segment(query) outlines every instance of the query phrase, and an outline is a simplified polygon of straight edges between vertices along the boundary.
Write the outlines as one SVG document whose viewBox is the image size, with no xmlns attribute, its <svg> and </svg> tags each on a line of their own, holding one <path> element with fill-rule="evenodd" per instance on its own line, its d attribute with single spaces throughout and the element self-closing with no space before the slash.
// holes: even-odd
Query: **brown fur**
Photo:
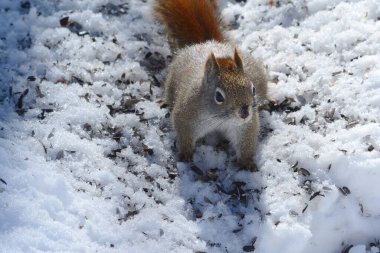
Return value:
<svg viewBox="0 0 380 253">
<path fill-rule="evenodd" d="M 237 70 L 237 68 L 236 64 L 233 59 L 229 57 L 224 57 L 226 58 L 216 58 L 216 61 L 220 68 L 223 69 L 232 71 Z"/>
<path fill-rule="evenodd" d="M 216 58 L 216 63 L 220 69 L 223 69 L 228 71 L 237 73 L 239 72 L 243 72 L 243 65 L 242 60 L 236 48 L 235 47 L 234 55 L 234 59 L 233 59 L 230 57 L 226 57 Z"/>
<path fill-rule="evenodd" d="M 219 7 L 220 0 L 209 0 L 213 6 L 216 12 L 218 11 Z"/>
<path fill-rule="evenodd" d="M 221 30 L 218 15 L 215 9 L 217 5 L 217 1 L 213 0 L 158 0 L 154 8 L 156 14 L 161 22 L 165 24 L 168 30 L 169 37 L 174 41 L 174 48 L 182 48 L 188 45 L 205 42 L 211 40 L 219 41 L 220 42 L 224 41 L 224 37 Z"/>
</svg>

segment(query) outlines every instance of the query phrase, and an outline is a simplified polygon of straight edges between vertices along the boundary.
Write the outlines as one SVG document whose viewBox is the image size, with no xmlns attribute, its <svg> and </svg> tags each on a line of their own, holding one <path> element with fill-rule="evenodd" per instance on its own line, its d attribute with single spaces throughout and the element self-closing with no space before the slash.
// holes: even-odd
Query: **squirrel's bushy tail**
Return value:
<svg viewBox="0 0 380 253">
<path fill-rule="evenodd" d="M 157 0 L 154 7 L 154 11 L 158 18 L 166 27 L 169 36 L 176 48 L 182 48 L 188 45 L 205 42 L 211 40 L 223 42 L 224 38 L 220 27 L 220 23 L 218 15 L 215 9 L 215 0 Z"/>
</svg>

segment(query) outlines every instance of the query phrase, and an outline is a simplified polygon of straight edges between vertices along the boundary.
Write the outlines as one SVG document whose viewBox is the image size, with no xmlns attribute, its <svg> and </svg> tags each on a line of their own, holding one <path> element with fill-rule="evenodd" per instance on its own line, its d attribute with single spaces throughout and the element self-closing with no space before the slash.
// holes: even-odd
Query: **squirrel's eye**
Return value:
<svg viewBox="0 0 380 253">
<path fill-rule="evenodd" d="M 215 102 L 218 104 L 220 104 L 224 102 L 225 100 L 225 95 L 223 91 L 220 88 L 216 88 L 215 95 Z"/>
<path fill-rule="evenodd" d="M 256 90 L 255 86 L 251 83 L 251 85 L 252 95 L 255 96 L 256 94 Z"/>
</svg>

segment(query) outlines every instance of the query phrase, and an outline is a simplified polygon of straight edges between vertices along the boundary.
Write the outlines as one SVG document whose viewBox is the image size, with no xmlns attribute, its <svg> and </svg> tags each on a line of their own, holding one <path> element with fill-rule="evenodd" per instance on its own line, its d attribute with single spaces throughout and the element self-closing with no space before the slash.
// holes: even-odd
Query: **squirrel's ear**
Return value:
<svg viewBox="0 0 380 253">
<path fill-rule="evenodd" d="M 234 60 L 236 64 L 237 67 L 243 71 L 243 63 L 241 58 L 236 48 L 235 47 L 234 54 Z"/>
<path fill-rule="evenodd" d="M 216 59 L 214 54 L 212 53 L 211 53 L 206 62 L 205 71 L 206 73 L 211 74 L 216 74 L 219 70 L 219 66 Z"/>
</svg>

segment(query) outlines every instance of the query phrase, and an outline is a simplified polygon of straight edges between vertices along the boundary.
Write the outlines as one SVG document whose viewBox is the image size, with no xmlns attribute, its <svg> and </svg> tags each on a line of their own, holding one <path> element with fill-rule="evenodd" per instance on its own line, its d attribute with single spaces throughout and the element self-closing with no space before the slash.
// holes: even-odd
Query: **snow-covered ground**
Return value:
<svg viewBox="0 0 380 253">
<path fill-rule="evenodd" d="M 229 28 L 228 35 L 242 48 L 264 62 L 268 69 L 270 94 L 273 102 L 261 110 L 262 132 L 257 157 L 260 172 L 239 171 L 234 165 L 232 150 L 208 141 L 199 144 L 194 159 L 194 165 L 175 162 L 175 137 L 170 125 L 168 109 L 162 107 L 163 80 L 171 55 L 162 27 L 153 21 L 148 1 L 84 0 L 21 1 L 1 0 L 0 6 L 0 252 L 214 252 L 351 253 L 380 252 L 380 2 L 376 0 L 351 1 L 325 0 L 291 0 L 285 1 L 249 0 L 245 3 L 222 1 L 221 10 L 225 22 Z"/>
</svg>

